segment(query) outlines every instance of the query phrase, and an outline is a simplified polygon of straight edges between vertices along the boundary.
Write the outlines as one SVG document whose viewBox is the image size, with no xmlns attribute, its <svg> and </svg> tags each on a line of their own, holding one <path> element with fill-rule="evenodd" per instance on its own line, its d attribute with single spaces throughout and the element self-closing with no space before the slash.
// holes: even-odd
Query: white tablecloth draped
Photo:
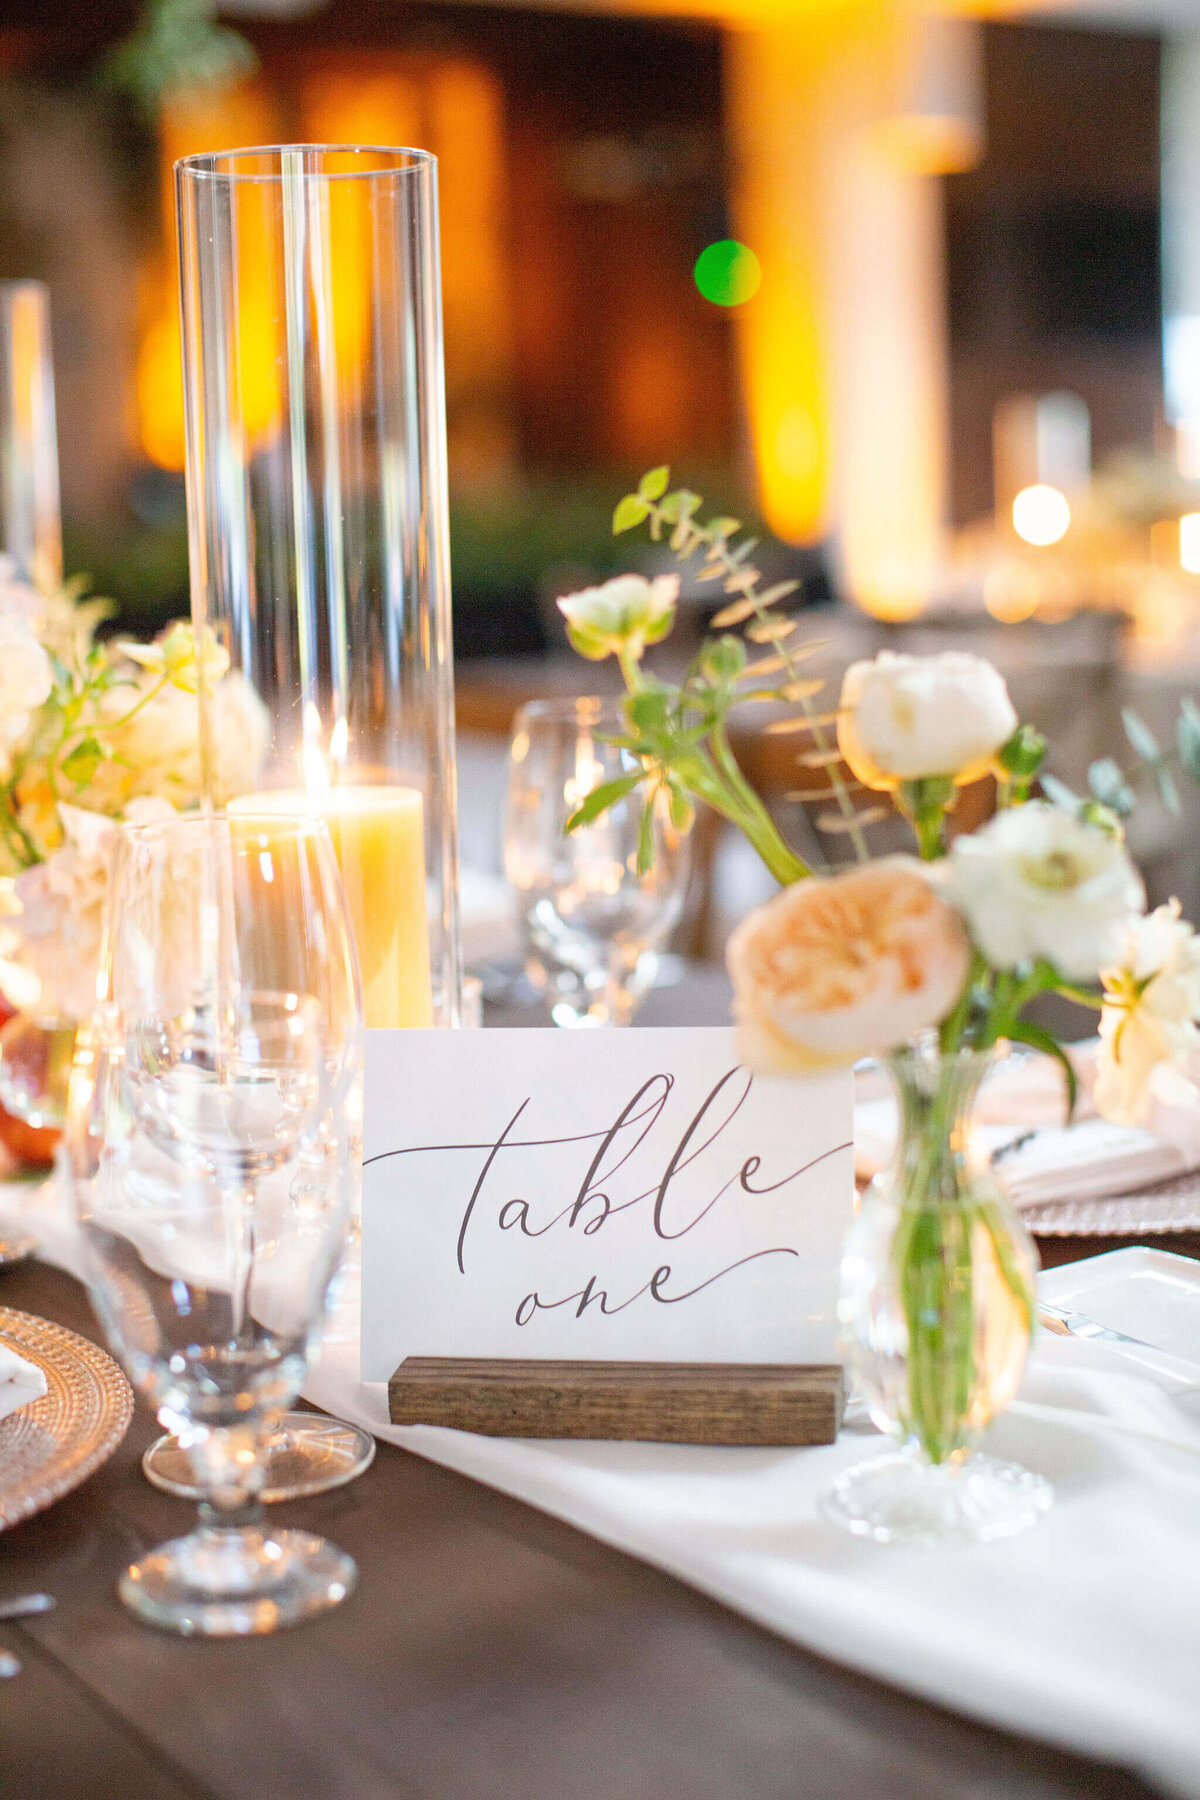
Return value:
<svg viewBox="0 0 1200 1800">
<path fill-rule="evenodd" d="M 346 1275 L 321 1362 L 305 1385 L 306 1398 L 396 1444 L 506 1492 L 671 1573 L 789 1639 L 967 1715 L 1139 1770 L 1169 1793 L 1200 1796 L 1200 1390 L 1134 1370 L 1117 1352 L 1077 1340 L 1043 1337 L 1034 1351 L 1019 1399 L 989 1433 L 987 1448 L 1046 1474 L 1056 1484 L 1057 1504 L 1044 1522 L 1019 1538 L 984 1546 L 937 1551 L 878 1546 L 854 1539 L 822 1518 L 818 1499 L 834 1473 L 884 1446 L 870 1430 L 845 1430 L 836 1445 L 814 1449 L 741 1449 L 492 1439 L 444 1429 L 390 1425 L 384 1386 L 358 1380 L 357 1281 Z M 17 1199 L 24 1222 L 40 1231 L 48 1259 L 79 1272 L 78 1248 L 49 1186 L 39 1196 L 0 1190 L 0 1215 Z"/>
</svg>

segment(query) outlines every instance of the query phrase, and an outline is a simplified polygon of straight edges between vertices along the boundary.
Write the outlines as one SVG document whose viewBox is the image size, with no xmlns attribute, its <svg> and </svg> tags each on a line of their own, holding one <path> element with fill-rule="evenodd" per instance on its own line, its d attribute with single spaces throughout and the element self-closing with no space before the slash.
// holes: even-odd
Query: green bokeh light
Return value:
<svg viewBox="0 0 1200 1800">
<path fill-rule="evenodd" d="M 709 244 L 701 253 L 694 266 L 694 281 L 701 295 L 715 305 L 728 307 L 741 304 L 753 297 L 761 286 L 762 274 L 760 262 L 754 251 L 736 240 L 726 239 Z"/>
</svg>

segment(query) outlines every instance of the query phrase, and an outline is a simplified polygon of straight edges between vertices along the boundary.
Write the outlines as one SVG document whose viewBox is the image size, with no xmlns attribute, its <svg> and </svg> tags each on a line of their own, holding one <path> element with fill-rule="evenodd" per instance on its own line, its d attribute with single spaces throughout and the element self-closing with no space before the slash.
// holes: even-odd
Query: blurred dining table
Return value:
<svg viewBox="0 0 1200 1800">
<path fill-rule="evenodd" d="M 883 623 L 845 604 L 802 611 L 797 641 L 819 639 L 824 647 L 805 668 L 827 681 L 817 705 L 832 711 L 846 666 L 884 651 L 922 656 L 961 650 L 991 659 L 1004 675 L 1019 716 L 1051 739 L 1047 769 L 1074 791 L 1086 792 L 1089 765 L 1108 756 L 1127 768 L 1134 762 L 1121 717 L 1126 708 L 1139 714 L 1166 750 L 1173 746 L 1180 703 L 1186 696 L 1200 700 L 1200 632 L 1168 642 L 1141 641 L 1129 623 L 1111 612 L 1083 611 L 1061 621 L 1002 624 L 983 613 L 944 614 L 901 624 Z M 464 662 L 455 677 L 457 721 L 466 746 L 492 743 L 501 754 L 518 707 L 535 697 L 619 693 L 621 677 L 614 662 L 587 663 L 563 650 L 544 658 L 499 658 Z M 784 709 L 758 704 L 737 709 L 731 720 L 731 738 L 747 777 L 779 815 L 803 856 L 839 858 L 846 845 L 820 833 L 815 822 L 819 807 L 794 805 L 794 796 L 823 785 L 823 777 L 796 762 L 806 740 L 764 730 Z M 1178 783 L 1179 813 L 1170 813 L 1150 791 L 1126 826 L 1132 851 L 1143 872 L 1153 904 L 1178 894 L 1186 916 L 1200 917 L 1200 788 L 1186 778 Z M 710 950 L 708 881 L 718 836 L 713 820 L 702 817 L 696 857 L 700 873 L 688 944 L 697 951 Z M 667 640 L 648 654 L 646 667 L 666 681 L 678 679 L 697 638 L 696 620 L 685 616 L 683 641 Z M 989 780 L 963 792 L 954 817 L 958 829 L 973 829 L 990 811 L 994 788 Z M 902 825 L 876 827 L 871 843 L 880 850 L 907 846 Z"/>
</svg>

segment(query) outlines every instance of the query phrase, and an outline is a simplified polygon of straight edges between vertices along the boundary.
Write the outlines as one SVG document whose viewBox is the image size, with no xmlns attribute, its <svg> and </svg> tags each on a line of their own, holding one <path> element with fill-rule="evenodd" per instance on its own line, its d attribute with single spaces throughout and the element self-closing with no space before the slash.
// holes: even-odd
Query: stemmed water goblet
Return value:
<svg viewBox="0 0 1200 1800">
<path fill-rule="evenodd" d="M 516 896 L 527 970 L 544 992 L 556 1026 L 628 1025 L 654 980 L 660 954 L 682 913 L 689 872 L 689 838 L 673 829 L 661 795 L 651 797 L 643 786 L 623 796 L 593 823 L 567 833 L 566 822 L 595 788 L 638 771 L 638 757 L 615 742 L 627 729 L 618 703 L 585 698 L 531 702 L 516 715 L 510 747 L 504 869 Z M 653 853 L 649 869 L 639 868 L 639 842 L 646 829 Z"/>
<path fill-rule="evenodd" d="M 207 815 L 123 830 L 113 867 L 97 1011 L 81 1030 L 68 1105 L 67 1168 L 87 1251 L 91 1293 L 114 1349 L 187 1454 L 204 1497 L 200 1530 L 149 1553 L 124 1573 L 119 1590 L 127 1605 L 151 1622 L 186 1633 L 223 1635 L 273 1630 L 333 1605 L 354 1585 L 354 1564 L 344 1553 L 309 1533 L 267 1529 L 256 1508 L 267 1480 L 265 1445 L 303 1380 L 341 1253 L 353 1189 L 362 1025 L 353 953 L 326 827 L 304 819 L 230 820 Z"/>
</svg>

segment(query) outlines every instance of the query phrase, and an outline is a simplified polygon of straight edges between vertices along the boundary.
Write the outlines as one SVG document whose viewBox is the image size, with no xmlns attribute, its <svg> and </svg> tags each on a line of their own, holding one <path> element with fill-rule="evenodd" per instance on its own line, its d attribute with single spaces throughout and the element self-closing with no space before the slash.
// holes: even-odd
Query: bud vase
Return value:
<svg viewBox="0 0 1200 1800">
<path fill-rule="evenodd" d="M 942 1055 L 933 1036 L 895 1052 L 888 1061 L 898 1104 L 898 1141 L 892 1167 L 868 1187 L 845 1245 L 838 1313 L 850 1372 L 873 1421 L 899 1448 L 843 1472 L 826 1495 L 826 1513 L 855 1533 L 879 1541 L 980 1541 L 1018 1533 L 1034 1523 L 1052 1502 L 1052 1489 L 1041 1476 L 977 1451 L 979 1434 L 1016 1394 L 1034 1327 L 1036 1252 L 1018 1215 L 970 1144 L 970 1120 L 978 1089 L 993 1060 L 990 1052 L 961 1051 Z"/>
</svg>

